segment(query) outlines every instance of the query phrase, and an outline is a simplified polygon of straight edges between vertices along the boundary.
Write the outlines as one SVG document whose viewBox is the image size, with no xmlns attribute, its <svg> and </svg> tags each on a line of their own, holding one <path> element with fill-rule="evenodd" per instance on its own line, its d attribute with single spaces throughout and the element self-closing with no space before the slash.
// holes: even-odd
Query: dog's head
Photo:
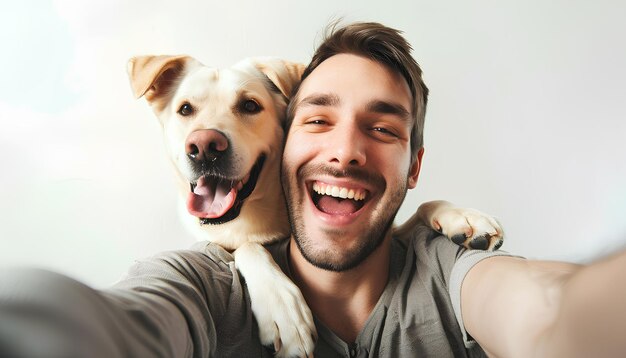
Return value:
<svg viewBox="0 0 626 358">
<path fill-rule="evenodd" d="M 231 68 L 221 69 L 207 67 L 189 56 L 146 56 L 130 59 L 128 69 L 132 89 L 137 98 L 144 97 L 152 107 L 163 128 L 167 150 L 182 182 L 181 188 L 185 191 L 187 212 L 210 231 L 213 240 L 234 248 L 239 245 L 226 243 L 230 238 L 215 238 L 220 233 L 224 235 L 256 236 L 255 241 L 266 241 L 262 235 L 284 235 L 288 230 L 285 219 L 275 217 L 285 215 L 279 172 L 284 133 L 283 128 L 287 101 L 303 70 L 303 65 L 270 58 L 244 60 Z M 255 221 L 266 221 L 261 226 Z"/>
</svg>

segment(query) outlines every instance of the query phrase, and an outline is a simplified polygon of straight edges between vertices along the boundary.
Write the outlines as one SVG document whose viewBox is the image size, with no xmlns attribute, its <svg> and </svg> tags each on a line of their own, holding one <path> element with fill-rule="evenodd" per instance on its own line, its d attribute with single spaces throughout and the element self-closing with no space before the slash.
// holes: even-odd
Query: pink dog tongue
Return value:
<svg viewBox="0 0 626 358">
<path fill-rule="evenodd" d="M 348 199 L 339 199 L 325 195 L 324 195 L 319 198 L 318 205 L 319 209 L 324 212 L 328 214 L 341 215 L 347 215 L 356 212 L 358 208 L 354 200 Z"/>
<path fill-rule="evenodd" d="M 193 192 L 189 193 L 187 201 L 187 208 L 190 214 L 200 218 L 218 218 L 224 215 L 234 204 L 237 194 L 237 190 L 232 188 L 223 181 L 216 183 L 201 177 L 198 182 Z"/>
</svg>

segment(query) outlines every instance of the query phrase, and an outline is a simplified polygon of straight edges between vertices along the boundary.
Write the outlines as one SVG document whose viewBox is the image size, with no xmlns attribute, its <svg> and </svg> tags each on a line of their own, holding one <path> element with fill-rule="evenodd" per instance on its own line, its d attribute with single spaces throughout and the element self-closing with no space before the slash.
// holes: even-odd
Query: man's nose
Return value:
<svg viewBox="0 0 626 358">
<path fill-rule="evenodd" d="M 326 144 L 330 150 L 330 161 L 341 165 L 342 166 L 353 166 L 351 165 L 361 166 L 365 164 L 366 160 L 366 143 L 363 132 L 362 134 L 359 129 L 352 126 L 345 126 L 342 128 L 337 128 L 333 131 L 335 132 L 331 142 L 327 143 Z"/>
</svg>

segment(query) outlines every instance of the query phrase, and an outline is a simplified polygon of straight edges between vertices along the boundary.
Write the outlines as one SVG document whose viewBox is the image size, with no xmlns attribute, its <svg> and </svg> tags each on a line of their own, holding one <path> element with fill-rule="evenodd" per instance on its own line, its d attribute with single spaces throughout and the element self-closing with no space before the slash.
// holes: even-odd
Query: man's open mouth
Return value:
<svg viewBox="0 0 626 358">
<path fill-rule="evenodd" d="M 196 182 L 190 183 L 190 192 L 187 199 L 187 209 L 190 214 L 199 218 L 202 224 L 211 224 L 215 225 L 225 223 L 236 218 L 239 214 L 244 201 L 254 190 L 265 160 L 265 156 L 261 155 L 248 174 L 240 179 L 229 179 L 213 175 L 201 175 Z"/>
<path fill-rule="evenodd" d="M 311 197 L 315 206 L 322 212 L 331 215 L 350 215 L 355 213 L 363 207 L 368 197 L 368 192 L 364 189 L 356 189 L 332 185 L 317 181 L 312 184 L 311 191 Z"/>
</svg>

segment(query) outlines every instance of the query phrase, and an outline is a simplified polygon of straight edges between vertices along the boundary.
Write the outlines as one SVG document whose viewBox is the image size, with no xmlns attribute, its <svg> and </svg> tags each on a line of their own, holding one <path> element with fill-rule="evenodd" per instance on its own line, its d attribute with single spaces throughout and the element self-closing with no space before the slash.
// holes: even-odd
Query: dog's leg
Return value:
<svg viewBox="0 0 626 358">
<path fill-rule="evenodd" d="M 491 216 L 474 209 L 468 208 L 459 208 L 448 202 L 444 201 L 431 201 L 422 204 L 414 215 L 406 222 L 400 226 L 394 229 L 394 235 L 403 236 L 409 233 L 415 226 L 420 224 L 428 226 L 437 231 L 442 233 L 456 243 L 470 249 L 497 250 L 503 244 L 503 230 L 495 218 Z"/>
<path fill-rule="evenodd" d="M 276 357 L 313 357 L 314 342 L 316 338 L 316 331 L 312 315 L 298 287 L 283 273 L 267 250 L 260 244 L 248 242 L 239 247 L 234 253 L 236 266 L 246 282 L 250 296 L 252 310 L 258 323 L 261 342 L 265 345 L 273 345 L 276 352 Z"/>
</svg>

